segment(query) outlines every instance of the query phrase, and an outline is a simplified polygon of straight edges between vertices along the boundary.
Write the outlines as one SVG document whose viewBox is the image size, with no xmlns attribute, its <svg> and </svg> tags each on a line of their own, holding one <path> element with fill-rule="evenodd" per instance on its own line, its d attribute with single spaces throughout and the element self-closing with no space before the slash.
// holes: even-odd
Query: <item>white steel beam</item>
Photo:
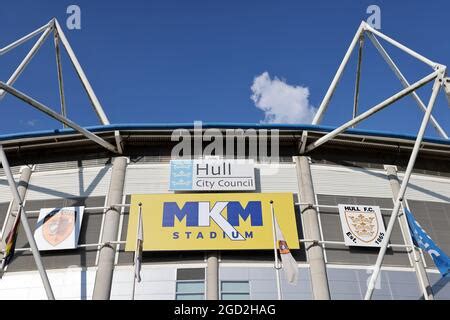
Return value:
<svg viewBox="0 0 450 320">
<path fill-rule="evenodd" d="M 312 124 L 316 125 L 320 123 L 331 99 L 341 78 L 347 64 L 350 58 L 352 53 L 364 31 L 364 22 L 362 22 L 353 38 L 351 43 L 348 48 L 346 53 L 332 81 L 313 119 Z M 304 153 L 306 145 L 308 133 L 307 131 L 303 131 L 301 138 L 300 149 L 300 153 Z"/>
<path fill-rule="evenodd" d="M 40 48 L 47 38 L 51 32 L 53 28 L 53 25 L 49 25 L 42 34 L 41 36 L 34 45 L 25 57 L 20 64 L 7 81 L 6 83 L 9 85 L 13 85 L 14 83 L 21 74 L 31 60 Z M 4 90 L 0 90 L 0 100 L 4 97 L 5 93 L 5 91 Z"/>
<path fill-rule="evenodd" d="M 360 84 L 361 72 L 362 56 L 363 52 L 364 40 L 364 35 L 363 33 L 360 37 L 359 43 L 358 58 L 356 75 L 355 86 L 354 103 L 353 110 L 352 119 L 356 117 L 358 109 L 359 95 Z"/>
<path fill-rule="evenodd" d="M 60 53 L 59 38 L 58 34 L 55 29 L 54 35 L 54 39 L 55 51 L 56 59 L 57 71 L 59 90 L 60 95 L 61 115 L 65 117 L 67 117 L 65 98 L 64 91 L 64 86 L 62 70 L 61 57 Z M 62 127 L 66 127 L 65 123 Z"/>
<path fill-rule="evenodd" d="M 82 68 L 71 47 L 64 33 L 57 20 L 55 18 L 54 21 L 56 27 L 56 31 L 68 55 L 85 90 L 90 100 L 92 105 L 100 120 L 103 125 L 107 125 L 110 124 L 109 120 L 104 112 L 102 107 L 89 82 Z"/>
<path fill-rule="evenodd" d="M 19 39 L 10 44 L 5 47 L 0 49 L 0 56 L 8 52 L 13 49 L 42 32 L 47 28 L 53 24 L 53 20 L 50 22 L 34 31 Z"/>
<path fill-rule="evenodd" d="M 14 88 L 0 81 L 0 89 L 2 89 L 13 95 L 51 117 L 63 123 L 77 131 L 91 140 L 111 151 L 117 153 L 117 149 L 111 144 L 98 136 L 83 128 L 74 122 L 67 118 L 54 111 L 41 103 L 28 96 Z"/>
<path fill-rule="evenodd" d="M 365 23 L 362 22 L 357 31 L 343 59 L 340 65 L 324 98 L 321 103 L 317 112 L 312 122 L 313 125 L 319 124 L 321 122 L 324 112 L 325 112 L 339 81 L 341 78 L 344 70 L 350 58 L 351 54 L 356 46 L 360 37 L 364 31 L 364 27 Z"/>
<path fill-rule="evenodd" d="M 367 31 L 367 35 L 378 51 L 390 67 L 405 88 L 411 85 L 410 84 L 400 70 L 386 51 L 373 34 Z M 439 124 L 435 118 L 431 114 L 430 121 L 431 123 L 441 137 L 448 139 L 448 136 L 444 130 Z M 412 96 L 417 103 L 420 108 L 426 113 L 426 106 L 416 92 L 412 92 Z"/>
<path fill-rule="evenodd" d="M 368 24 L 364 22 L 364 29 L 374 34 L 393 45 L 394 46 L 408 54 L 417 59 L 428 65 L 434 69 L 438 64 L 421 55 L 413 50 L 396 41 L 375 29 L 373 28 Z"/>
<path fill-rule="evenodd" d="M 19 206 L 20 220 L 24 229 L 29 244 L 35 261 L 45 289 L 48 300 L 55 300 L 51 286 L 45 269 L 42 262 L 40 254 L 31 229 L 29 225 L 23 204 L 23 201 L 19 194 L 6 156 L 3 149 L 3 147 L 0 143 L 0 160 L 2 164 L 5 174 L 7 178 L 10 189 L 16 202 Z"/>
<path fill-rule="evenodd" d="M 388 106 L 395 102 L 431 81 L 437 77 L 439 71 L 436 71 L 416 82 L 410 86 L 404 89 L 380 103 L 363 113 L 320 138 L 307 146 L 305 151 L 309 152 L 321 145 L 332 139 L 339 134 L 343 132 L 349 128 L 365 119 Z"/>
<path fill-rule="evenodd" d="M 407 166 L 395 203 L 386 231 L 385 237 L 383 238 L 381 246 L 374 269 L 374 270 L 368 283 L 368 287 L 365 296 L 364 300 L 370 300 L 372 297 L 376 281 L 378 277 L 387 247 L 394 225 L 396 218 L 398 217 L 399 211 L 403 201 L 409 181 L 425 132 L 437 96 L 442 83 L 441 83 L 445 69 L 440 72 L 434 83 L 433 89 L 427 108 L 427 110 L 424 116 Z"/>
</svg>

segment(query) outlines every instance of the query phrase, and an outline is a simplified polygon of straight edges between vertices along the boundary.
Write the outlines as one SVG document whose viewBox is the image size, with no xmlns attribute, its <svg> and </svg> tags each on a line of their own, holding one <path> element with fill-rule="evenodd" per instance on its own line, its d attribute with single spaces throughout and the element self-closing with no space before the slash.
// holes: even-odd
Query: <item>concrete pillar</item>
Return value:
<svg viewBox="0 0 450 320">
<path fill-rule="evenodd" d="M 206 291 L 206 300 L 219 300 L 219 271 L 218 252 L 213 251 L 208 253 L 207 258 L 206 282 L 207 286 Z"/>
<path fill-rule="evenodd" d="M 322 246 L 317 243 L 305 243 L 307 257 L 309 262 L 313 297 L 316 300 L 330 300 L 330 294 L 327 276 L 326 265 Z M 315 204 L 315 196 L 309 160 L 306 156 L 299 156 L 295 157 L 296 163 L 300 202 L 310 204 Z M 316 207 L 311 207 L 301 206 L 304 230 L 304 235 L 306 239 L 321 241 L 320 236 L 319 222 Z"/>
<path fill-rule="evenodd" d="M 122 203 L 126 169 L 128 159 L 125 157 L 118 157 L 114 159 L 108 195 L 107 207 L 111 207 L 106 211 L 104 220 L 103 233 L 101 243 L 107 243 L 111 241 L 117 241 L 120 217 L 120 207 L 115 207 L 111 208 L 112 205 Z M 110 299 L 114 265 L 115 251 L 116 245 L 105 244 L 100 250 L 93 295 L 93 300 L 106 300 Z"/>
<path fill-rule="evenodd" d="M 21 174 L 17 188 L 20 198 L 25 202 L 25 197 L 32 172 L 31 167 L 27 166 L 23 166 L 21 169 Z M 15 219 L 18 213 L 19 208 L 19 204 L 13 199 L 10 207 L 11 213 L 8 217 L 7 221 L 5 222 L 4 235 L 8 235 L 13 226 Z"/>
<path fill-rule="evenodd" d="M 421 258 L 420 251 L 413 246 L 413 251 L 407 252 L 413 264 L 421 290 L 424 294 L 426 290 L 426 295 L 429 300 L 434 300 L 432 289 L 427 276 L 426 271 Z M 397 170 L 395 166 L 389 165 L 384 165 L 391 187 L 394 199 L 396 199 L 398 195 L 400 188 L 400 183 L 397 174 Z M 406 216 L 403 212 L 400 212 L 398 220 L 405 244 L 413 245 Z M 403 200 L 403 207 L 408 208 L 406 200 Z"/>
</svg>

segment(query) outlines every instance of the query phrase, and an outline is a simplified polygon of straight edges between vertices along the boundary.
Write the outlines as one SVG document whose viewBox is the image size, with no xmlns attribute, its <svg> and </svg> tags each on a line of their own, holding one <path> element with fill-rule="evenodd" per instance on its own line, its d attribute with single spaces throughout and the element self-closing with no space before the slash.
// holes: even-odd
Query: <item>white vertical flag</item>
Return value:
<svg viewBox="0 0 450 320">
<path fill-rule="evenodd" d="M 143 233 L 142 212 L 142 208 L 140 204 L 139 209 L 138 219 L 137 234 L 137 238 L 135 254 L 134 258 L 135 270 L 135 278 L 139 283 L 141 280 L 141 264 L 142 260 L 143 242 Z"/>
<path fill-rule="evenodd" d="M 295 285 L 297 284 L 298 272 L 298 266 L 296 261 L 293 257 L 289 249 L 287 242 L 284 237 L 275 216 L 274 217 L 274 221 L 277 241 L 276 241 L 281 258 L 282 264 L 282 268 L 285 272 L 286 277 L 289 283 Z"/>
</svg>

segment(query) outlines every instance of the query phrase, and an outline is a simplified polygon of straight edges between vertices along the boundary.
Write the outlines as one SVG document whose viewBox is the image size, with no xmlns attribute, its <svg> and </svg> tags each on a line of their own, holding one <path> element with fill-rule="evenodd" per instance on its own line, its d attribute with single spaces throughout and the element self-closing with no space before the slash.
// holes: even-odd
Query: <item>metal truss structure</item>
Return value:
<svg viewBox="0 0 450 320">
<path fill-rule="evenodd" d="M 116 147 L 112 144 L 67 118 L 66 106 L 61 59 L 61 44 L 65 50 L 77 74 L 102 125 L 108 125 L 110 123 L 82 68 L 57 20 L 54 18 L 45 25 L 15 41 L 5 47 L 0 49 L 0 56 L 5 54 L 24 43 L 40 34 L 40 36 L 31 49 L 10 77 L 6 82 L 0 81 L 0 102 L 7 93 L 25 102 L 31 106 L 63 124 L 64 127 L 70 127 L 87 138 L 116 154 L 122 154 L 122 144 L 119 131 L 115 131 L 115 137 Z M 13 87 L 15 82 L 25 69 L 31 60 L 49 37 L 53 32 L 56 57 L 57 74 L 59 87 L 61 114 L 52 109 Z M 30 247 L 44 286 L 48 299 L 54 300 L 54 295 L 39 253 L 33 234 L 29 225 L 24 207 L 24 202 L 19 193 L 10 168 L 9 163 L 2 145 L 0 143 L 0 159 L 12 193 L 15 202 L 19 207 L 16 219 L 20 219 L 25 231 Z"/>
<path fill-rule="evenodd" d="M 401 186 L 392 211 L 386 231 L 368 286 L 365 296 L 365 300 L 371 300 L 374 289 L 388 245 L 396 219 L 399 217 L 400 209 L 406 208 L 405 194 L 418 153 L 420 149 L 426 128 L 429 121 L 440 136 L 448 140 L 448 135 L 432 115 L 432 110 L 440 89 L 444 90 L 450 105 L 450 78 L 446 77 L 446 66 L 432 61 L 373 28 L 363 21 L 359 27 L 349 47 L 313 120 L 312 124 L 316 125 L 320 123 L 339 82 L 352 53 L 359 43 L 356 81 L 353 108 L 353 115 L 352 119 L 316 140 L 307 145 L 307 131 L 302 136 L 301 153 L 308 153 L 374 114 L 406 96 L 411 94 L 420 109 L 424 111 L 424 115 L 408 163 Z M 400 81 L 404 89 L 374 106 L 368 110 L 358 115 L 359 82 L 361 70 L 362 52 L 365 36 L 367 36 Z M 381 44 L 378 38 L 383 40 L 429 66 L 433 71 L 429 74 L 411 85 Z M 432 93 L 426 105 L 415 91 L 430 82 L 433 82 Z M 424 284 L 423 273 L 419 274 L 419 258 L 415 257 L 415 267 L 423 292 L 425 299 L 432 299 L 432 295 Z M 411 236 L 409 245 L 414 248 Z"/>
<path fill-rule="evenodd" d="M 75 70 L 100 121 L 104 125 L 110 124 L 108 119 L 84 72 L 65 35 L 57 20 L 54 18 L 45 25 L 19 39 L 3 48 L 0 49 L 0 57 L 36 36 L 41 34 L 39 38 L 31 49 L 7 81 L 5 82 L 0 81 L 0 100 L 8 93 L 25 102 L 36 109 L 46 114 L 52 118 L 62 123 L 65 127 L 69 127 L 110 151 L 114 153 L 122 154 L 122 147 L 119 132 L 115 132 L 116 142 L 115 146 L 85 129 L 73 121 L 67 118 L 66 106 L 61 59 L 61 44 L 65 50 Z M 15 82 L 53 31 L 56 57 L 57 73 L 59 88 L 61 113 L 58 113 L 52 109 L 13 87 Z"/>
<path fill-rule="evenodd" d="M 445 92 L 450 105 L 450 79 L 446 77 L 446 66 L 432 61 L 376 30 L 366 23 L 362 22 L 355 35 L 338 69 L 313 121 L 313 125 L 320 123 L 352 53 L 359 43 L 357 72 L 353 108 L 353 116 L 351 120 L 307 145 L 307 131 L 303 132 L 301 140 L 301 154 L 308 153 L 374 114 L 406 96 L 411 94 L 424 114 L 402 182 L 401 186 L 392 211 L 386 231 L 368 287 L 365 299 L 371 299 L 395 222 L 399 215 L 400 209 L 406 207 L 405 194 L 414 165 L 423 140 L 426 127 L 430 121 L 441 137 L 448 139 L 448 135 L 432 115 L 432 110 L 438 94 L 442 88 Z M 101 123 L 107 125 L 109 121 L 69 43 L 56 19 L 52 19 L 45 25 L 1 49 L 0 56 L 7 53 L 17 47 L 40 34 L 40 37 L 10 77 L 6 82 L 0 81 L 0 100 L 8 93 L 25 102 L 34 108 L 61 122 L 65 126 L 72 128 L 87 138 L 116 154 L 122 154 L 122 145 L 119 131 L 115 132 L 115 146 L 97 135 L 89 131 L 67 118 L 66 109 L 60 51 L 62 46 L 66 51 L 77 74 Z M 61 114 L 52 109 L 13 87 L 14 83 L 53 31 L 59 89 Z M 358 115 L 359 86 L 361 70 L 362 52 L 365 36 L 370 39 L 376 48 L 403 85 L 404 89 L 362 113 Z M 3 148 L 0 143 L 0 159 L 15 201 L 18 205 L 17 217 L 20 218 L 23 226 L 48 298 L 54 300 L 54 296 L 24 209 L 24 202 L 19 193 Z M 382 39 L 432 68 L 432 72 L 411 85 L 378 40 Z M 426 105 L 415 91 L 430 82 L 433 82 L 432 93 Z M 425 299 L 430 298 L 422 281 L 422 287 Z M 412 237 L 407 245 L 413 247 Z M 420 260 L 416 259 L 415 268 Z"/>
</svg>

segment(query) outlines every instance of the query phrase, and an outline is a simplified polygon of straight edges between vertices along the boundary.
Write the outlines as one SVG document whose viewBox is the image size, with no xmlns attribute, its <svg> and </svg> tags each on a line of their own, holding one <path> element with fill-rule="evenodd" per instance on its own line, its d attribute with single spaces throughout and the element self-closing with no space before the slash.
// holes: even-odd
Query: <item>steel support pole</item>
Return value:
<svg viewBox="0 0 450 320">
<path fill-rule="evenodd" d="M 51 117 L 63 123 L 84 135 L 89 139 L 95 142 L 109 150 L 117 154 L 117 149 L 113 145 L 101 138 L 80 126 L 74 122 L 67 118 L 54 111 L 41 103 L 10 86 L 0 81 L 0 88 L 4 90 L 46 114 Z"/>
<path fill-rule="evenodd" d="M 306 245 L 306 252 L 310 268 L 311 281 L 313 297 L 316 300 L 330 300 L 330 295 L 325 260 L 322 246 L 315 242 L 309 245 Z M 306 156 L 295 157 L 300 201 L 303 203 L 314 204 L 315 200 L 313 183 L 309 160 Z M 305 238 L 317 241 L 321 241 L 318 215 L 315 207 L 311 206 L 301 206 L 302 213 L 301 214 L 304 228 Z"/>
<path fill-rule="evenodd" d="M 341 78 L 345 68 L 350 58 L 351 54 L 356 46 L 361 35 L 364 31 L 364 27 L 365 23 L 362 22 L 357 31 L 340 65 L 324 98 L 321 103 L 317 112 L 312 122 L 313 125 L 319 124 L 321 121 L 324 113 L 333 95 L 338 83 Z"/>
<path fill-rule="evenodd" d="M 394 73 L 400 81 L 405 88 L 410 86 L 410 84 L 406 78 L 383 47 L 372 33 L 368 32 L 367 31 L 367 35 L 378 51 Z M 439 135 L 448 140 L 448 136 L 444 130 L 439 124 L 435 118 L 431 114 L 430 120 L 433 126 L 436 130 Z M 426 113 L 426 105 L 421 99 L 416 92 L 412 92 L 412 96 L 420 108 Z"/>
<path fill-rule="evenodd" d="M 25 200 L 26 193 L 28 188 L 28 186 L 32 172 L 32 169 L 28 166 L 23 166 L 21 169 L 21 174 L 17 188 L 19 195 L 20 199 Z M 13 227 L 16 217 L 19 212 L 20 207 L 20 203 L 17 202 L 15 198 L 13 198 L 10 208 L 10 213 L 7 218 L 4 225 L 2 234 L 5 236 L 8 234 Z"/>
<path fill-rule="evenodd" d="M 59 90 L 60 96 L 61 114 L 63 117 L 67 117 L 65 98 L 64 91 L 64 86 L 62 70 L 61 57 L 60 53 L 59 38 L 58 34 L 55 30 L 54 35 L 54 39 L 55 51 L 56 59 L 57 71 Z M 66 124 L 63 124 L 63 127 L 67 127 Z"/>
<path fill-rule="evenodd" d="M 356 75 L 355 88 L 354 101 L 352 119 L 356 117 L 358 109 L 359 95 L 360 86 L 361 70 L 362 58 L 364 42 L 364 35 L 363 33 L 360 37 L 359 43 L 358 58 Z"/>
<path fill-rule="evenodd" d="M 278 300 L 282 300 L 282 288 L 281 283 L 280 270 L 282 267 L 279 260 L 278 253 L 277 237 L 275 223 L 275 215 L 273 207 L 273 202 L 271 199 L 270 204 L 271 210 L 272 224 L 272 228 L 274 251 L 274 266 L 276 278 L 277 292 L 277 296 Z"/>
<path fill-rule="evenodd" d="M 445 67 L 443 70 L 439 70 L 439 77 L 434 81 L 433 89 L 427 108 L 427 110 L 424 116 L 407 166 L 397 198 L 386 230 L 386 234 L 382 242 L 381 246 L 373 272 L 369 281 L 367 290 L 365 296 L 365 300 L 370 300 L 373 294 L 374 289 L 381 267 L 394 224 L 399 212 L 409 181 L 424 135 L 436 98 L 442 84 L 443 76 L 445 72 Z"/>
<path fill-rule="evenodd" d="M 306 152 L 309 152 L 335 137 L 339 134 L 343 132 L 352 126 L 362 121 L 370 116 L 392 104 L 397 101 L 414 91 L 423 86 L 437 77 L 439 71 L 436 71 L 431 74 L 427 76 L 416 82 L 409 87 L 404 89 L 380 103 L 353 119 L 349 121 L 332 131 L 315 141 L 306 147 Z"/>
<path fill-rule="evenodd" d="M 31 229 L 28 222 L 28 219 L 23 206 L 23 201 L 17 189 L 7 158 L 2 145 L 0 145 L 0 159 L 12 193 L 15 201 L 19 204 L 20 221 L 26 234 L 27 239 L 31 249 L 38 270 L 41 277 L 46 294 L 49 300 L 54 300 L 55 298 L 45 269 L 42 262 L 40 254 Z"/>
<path fill-rule="evenodd" d="M 337 71 L 317 111 L 313 119 L 312 124 L 316 125 L 320 123 L 331 99 L 342 76 L 346 66 L 350 58 L 352 53 L 358 42 L 358 40 L 364 31 L 364 22 L 362 22 L 353 38 L 351 43 Z M 304 131 L 302 134 L 301 141 L 300 151 L 302 154 L 305 150 L 307 140 L 308 132 Z"/>
<path fill-rule="evenodd" d="M 402 205 L 403 210 L 399 215 L 399 222 L 401 230 L 405 244 L 411 245 L 411 250 L 408 254 L 413 262 L 413 264 L 419 284 L 423 294 L 425 300 L 433 300 L 434 298 L 432 290 L 425 268 L 421 259 L 420 251 L 414 246 L 409 228 L 407 219 L 404 213 L 404 208 L 408 208 L 408 205 L 406 199 L 404 199 Z M 400 185 L 397 173 L 396 167 L 391 165 L 386 165 L 385 170 L 392 189 L 393 197 L 395 199 L 397 198 L 400 189 Z"/>
<path fill-rule="evenodd" d="M 212 251 L 207 253 L 207 265 L 206 282 L 207 286 L 206 291 L 206 296 L 207 300 L 219 300 L 219 268 L 218 251 Z"/>
<path fill-rule="evenodd" d="M 83 70 L 64 33 L 57 20 L 55 19 L 54 21 L 57 35 L 58 34 L 59 38 L 65 49 L 86 92 L 96 113 L 100 120 L 103 125 L 107 125 L 110 124 L 109 120 L 104 111 L 94 91 Z M 114 132 L 117 147 L 117 151 L 120 155 L 123 153 L 122 144 L 122 138 L 119 131 Z"/>
<path fill-rule="evenodd" d="M 110 123 L 103 109 L 84 72 L 65 35 L 57 20 L 55 18 L 54 22 L 56 27 L 56 31 L 60 38 L 61 42 L 66 50 L 67 53 L 86 92 L 90 100 L 92 105 L 100 120 L 103 125 L 108 125 Z"/>
<path fill-rule="evenodd" d="M 110 299 L 111 290 L 114 266 L 115 252 L 115 245 L 111 244 L 112 241 L 117 241 L 117 237 L 119 229 L 120 217 L 120 207 L 114 207 L 113 205 L 122 202 L 123 196 L 127 163 L 128 159 L 125 157 L 116 157 L 114 161 L 112 170 L 110 186 L 109 186 L 107 206 L 109 208 L 105 213 L 103 232 L 101 241 L 104 245 L 100 248 L 99 259 L 94 287 L 93 300 L 106 300 Z"/>
<path fill-rule="evenodd" d="M 42 34 L 19 65 L 7 81 L 6 84 L 9 85 L 13 85 L 17 79 L 37 52 L 41 47 L 53 29 L 53 25 L 51 25 L 47 27 L 47 28 Z M 0 90 L 0 101 L 4 97 L 6 93 L 5 90 Z"/>
</svg>

